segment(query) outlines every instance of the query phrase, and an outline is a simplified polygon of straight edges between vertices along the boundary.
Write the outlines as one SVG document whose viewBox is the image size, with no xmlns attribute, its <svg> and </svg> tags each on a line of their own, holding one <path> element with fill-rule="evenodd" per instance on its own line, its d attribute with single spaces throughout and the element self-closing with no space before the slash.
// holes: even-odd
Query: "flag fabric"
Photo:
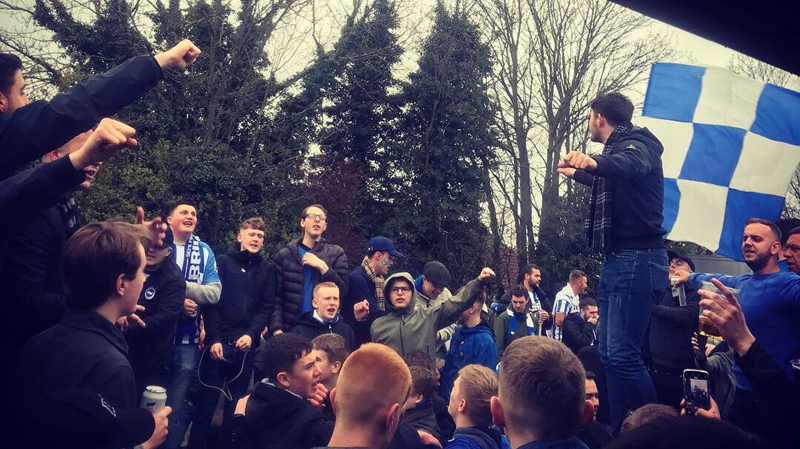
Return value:
<svg viewBox="0 0 800 449">
<path fill-rule="evenodd" d="M 650 129 L 664 145 L 663 163 L 664 175 L 664 226 L 669 240 L 694 242 L 729 258 L 741 260 L 741 239 L 746 220 L 753 217 L 775 220 L 780 217 L 788 187 L 800 159 L 800 93 L 774 85 L 755 81 L 736 75 L 722 68 L 693 66 L 669 63 L 655 63 L 652 67 L 641 119 L 636 124 Z"/>
</svg>

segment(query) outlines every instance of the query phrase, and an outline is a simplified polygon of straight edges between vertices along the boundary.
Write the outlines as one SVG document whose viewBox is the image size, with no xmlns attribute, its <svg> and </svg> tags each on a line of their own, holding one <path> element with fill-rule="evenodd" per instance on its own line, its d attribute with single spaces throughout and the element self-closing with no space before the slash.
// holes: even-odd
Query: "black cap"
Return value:
<svg viewBox="0 0 800 449">
<path fill-rule="evenodd" d="M 40 400 L 27 404 L 23 409 L 22 416 L 23 426 L 29 427 L 28 437 L 32 447 L 54 446 L 90 448 L 109 448 L 132 447 L 145 442 L 151 437 L 155 428 L 155 421 L 151 412 L 143 408 L 119 409 L 108 403 L 101 395 L 86 388 L 71 387 L 56 391 Z"/>
<path fill-rule="evenodd" d="M 433 261 L 426 264 L 423 270 L 423 276 L 436 287 L 444 288 L 449 286 L 451 279 L 449 271 L 442 262 Z"/>
<path fill-rule="evenodd" d="M 667 251 L 668 259 L 668 261 L 672 261 L 671 260 L 676 258 L 685 261 L 690 267 L 693 272 L 696 270 L 695 267 L 694 263 L 691 258 L 687 257 L 689 256 L 682 255 L 672 251 Z"/>
</svg>

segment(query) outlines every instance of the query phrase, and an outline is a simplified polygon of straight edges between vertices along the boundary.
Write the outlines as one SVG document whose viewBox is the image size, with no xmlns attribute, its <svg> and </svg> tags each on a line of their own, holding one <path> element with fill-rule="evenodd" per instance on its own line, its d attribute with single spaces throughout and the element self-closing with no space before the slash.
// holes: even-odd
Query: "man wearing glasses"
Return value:
<svg viewBox="0 0 800 449">
<path fill-rule="evenodd" d="M 414 306 L 417 297 L 414 287 L 414 280 L 408 272 L 396 273 L 385 281 L 384 294 L 389 300 L 386 305 L 387 314 L 375 320 L 370 328 L 371 337 L 373 342 L 385 344 L 395 350 L 403 357 L 415 350 L 423 350 L 433 359 L 437 351 L 436 334 L 438 330 L 456 323 L 462 312 L 471 306 L 475 301 L 475 295 L 480 294 L 487 283 L 495 274 L 492 269 L 485 267 L 479 276 L 465 285 L 460 291 L 437 306 L 429 309 Z"/>
<path fill-rule="evenodd" d="M 276 302 L 268 332 L 279 334 L 291 329 L 298 316 L 313 310 L 312 295 L 314 287 L 321 282 L 334 282 L 339 288 L 341 297 L 346 296 L 348 287 L 348 265 L 345 251 L 339 246 L 326 243 L 321 236 L 327 227 L 327 212 L 321 205 L 315 204 L 304 208 L 300 218 L 300 226 L 304 231 L 303 236 L 288 243 L 275 257 L 277 283 Z"/>
</svg>

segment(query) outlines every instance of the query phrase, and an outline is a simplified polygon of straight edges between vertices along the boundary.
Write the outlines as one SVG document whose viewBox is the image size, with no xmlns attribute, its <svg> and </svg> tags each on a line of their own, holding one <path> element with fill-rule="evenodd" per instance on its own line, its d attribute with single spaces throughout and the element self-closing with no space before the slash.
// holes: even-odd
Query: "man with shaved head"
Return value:
<svg viewBox="0 0 800 449">
<path fill-rule="evenodd" d="M 388 446 L 396 431 L 403 413 L 403 406 L 408 396 L 411 383 L 411 372 L 400 356 L 392 349 L 382 344 L 368 343 L 350 355 L 342 368 L 336 388 L 331 392 L 331 400 L 336 417 L 336 424 L 328 447 L 366 447 L 376 449 L 382 449 Z"/>
</svg>

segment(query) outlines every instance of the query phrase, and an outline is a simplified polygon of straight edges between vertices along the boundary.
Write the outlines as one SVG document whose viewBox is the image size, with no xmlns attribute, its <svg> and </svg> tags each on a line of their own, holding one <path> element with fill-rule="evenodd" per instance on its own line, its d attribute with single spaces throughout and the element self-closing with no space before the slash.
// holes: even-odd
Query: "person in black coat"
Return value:
<svg viewBox="0 0 800 449">
<path fill-rule="evenodd" d="M 698 329 L 699 303 L 700 299 L 696 289 L 688 282 L 666 292 L 657 304 L 653 305 L 648 338 L 650 363 L 649 371 L 656 391 L 659 403 L 678 408 L 683 397 L 683 386 L 682 373 L 684 369 L 695 369 L 695 364 L 691 338 Z M 670 260 L 670 276 L 679 271 L 691 273 L 694 269 L 694 263 L 689 257 L 669 251 L 668 256 Z M 681 305 L 680 288 L 684 288 L 685 305 Z"/>
<path fill-rule="evenodd" d="M 562 333 L 562 342 L 576 354 L 584 347 L 597 344 L 597 335 L 596 328 L 599 317 L 598 307 L 596 301 L 590 297 L 585 297 L 579 301 L 580 314 L 568 314 L 565 318 Z"/>
<path fill-rule="evenodd" d="M 223 287 L 219 303 L 204 310 L 207 349 L 202 353 L 198 369 L 198 379 L 203 386 L 200 400 L 189 441 L 189 448 L 204 448 L 207 438 L 207 433 L 222 390 L 226 397 L 223 420 L 229 419 L 233 414 L 236 402 L 247 393 L 253 368 L 254 355 L 261 339 L 261 334 L 267 324 L 275 302 L 275 266 L 261 255 L 266 225 L 261 217 L 253 217 L 242 222 L 237 238 L 239 243 L 237 249 L 219 257 L 217 267 Z"/>
<path fill-rule="evenodd" d="M 178 319 L 181 313 L 186 288 L 182 273 L 171 256 L 173 237 L 171 229 L 168 228 L 162 246 L 152 247 L 147 252 L 146 280 L 138 301 L 145 309 L 138 314 L 144 323 L 144 327 L 137 322 L 132 322 L 124 334 L 129 346 L 129 356 L 137 384 L 137 396 L 140 396 L 148 385 L 168 386 L 169 369 L 172 359 L 172 351 Z"/>
<path fill-rule="evenodd" d="M 338 313 L 340 301 L 338 287 L 333 282 L 323 282 L 314 287 L 312 304 L 315 309 L 311 312 L 305 313 L 298 318 L 290 332 L 298 334 L 312 340 L 319 335 L 326 333 L 338 334 L 346 340 L 348 352 L 357 348 L 353 329 L 343 321 Z"/>
<path fill-rule="evenodd" d="M 300 220 L 300 225 L 304 230 L 303 237 L 289 243 L 277 253 L 274 260 L 276 269 L 277 283 L 276 304 L 270 323 L 270 332 L 274 334 L 290 330 L 299 316 L 314 309 L 311 304 L 313 287 L 322 282 L 333 282 L 339 287 L 341 296 L 346 297 L 348 288 L 348 266 L 346 254 L 340 246 L 325 243 L 322 235 L 327 227 L 327 212 L 321 205 L 312 205 L 303 210 Z"/>
<path fill-rule="evenodd" d="M 127 357 L 127 344 L 121 331 L 115 325 L 125 328 L 129 319 L 139 319 L 133 315 L 145 280 L 144 271 L 146 260 L 141 231 L 135 225 L 115 222 L 102 222 L 88 225 L 77 231 L 68 241 L 64 251 L 65 283 L 69 311 L 58 324 L 30 339 L 24 347 L 12 368 L 10 404 L 27 404 L 35 402 L 56 391 L 72 387 L 86 388 L 101 395 L 114 407 L 129 409 L 137 406 L 136 387 L 133 371 Z M 160 420 L 154 418 L 156 425 L 167 426 L 166 419 Z M 77 447 L 81 443 L 64 441 L 65 445 Z M 14 414 L 13 419 L 26 420 L 25 416 Z M 162 412 L 169 415 L 169 407 Z"/>
</svg>

